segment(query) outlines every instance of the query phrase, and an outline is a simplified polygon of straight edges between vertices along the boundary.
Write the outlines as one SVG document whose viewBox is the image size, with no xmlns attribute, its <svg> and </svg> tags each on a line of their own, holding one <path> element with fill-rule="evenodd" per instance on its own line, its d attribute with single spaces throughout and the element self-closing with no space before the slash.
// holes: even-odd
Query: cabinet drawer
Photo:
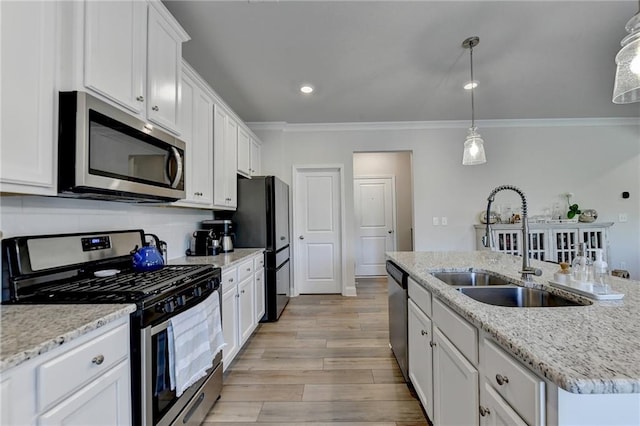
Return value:
<svg viewBox="0 0 640 426">
<path fill-rule="evenodd" d="M 264 260 L 264 253 L 263 253 L 254 258 L 254 271 L 258 271 L 263 268 L 264 268 L 265 261 Z"/>
<path fill-rule="evenodd" d="M 408 293 L 409 297 L 427 316 L 432 317 L 432 298 L 431 293 L 415 281 L 410 277 L 408 279 Z"/>
<path fill-rule="evenodd" d="M 437 298 L 433 300 L 433 319 L 438 328 L 440 328 L 446 336 L 458 349 L 473 365 L 477 366 L 478 362 L 478 340 L 477 329 L 456 313 L 446 306 Z"/>
<path fill-rule="evenodd" d="M 231 267 L 223 269 L 221 277 L 221 284 L 222 292 L 225 293 L 230 289 L 236 286 L 238 281 L 237 272 L 237 267 Z"/>
<path fill-rule="evenodd" d="M 38 411 L 46 410 L 48 406 L 104 373 L 119 362 L 127 358 L 129 351 L 129 329 L 127 323 L 103 334 L 88 342 L 68 351 L 38 367 L 37 371 L 38 391 Z"/>
<path fill-rule="evenodd" d="M 543 381 L 523 366 L 516 360 L 488 339 L 484 339 L 483 350 L 483 371 L 487 380 L 492 386 L 529 425 L 540 425 L 544 423 L 544 418 L 545 385 Z"/>
<path fill-rule="evenodd" d="M 238 272 L 238 281 L 241 282 L 243 281 L 253 274 L 254 269 L 253 268 L 253 260 L 251 259 L 247 261 L 246 261 L 237 266 Z"/>
</svg>

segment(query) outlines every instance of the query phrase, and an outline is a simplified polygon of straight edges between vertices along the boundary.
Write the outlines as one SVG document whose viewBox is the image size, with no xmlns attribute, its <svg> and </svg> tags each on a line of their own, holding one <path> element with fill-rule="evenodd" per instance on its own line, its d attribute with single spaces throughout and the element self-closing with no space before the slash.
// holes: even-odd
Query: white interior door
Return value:
<svg viewBox="0 0 640 426">
<path fill-rule="evenodd" d="M 295 268 L 295 282 L 300 293 L 341 293 L 341 278 L 342 274 L 341 259 L 341 194 L 340 173 L 339 169 L 305 169 L 296 171 L 294 193 L 294 240 L 296 257 Z"/>
<path fill-rule="evenodd" d="M 394 178 L 355 178 L 354 183 L 354 206 L 357 225 L 356 230 L 357 235 L 356 248 L 356 276 L 380 276 L 385 275 L 385 251 L 395 251 L 396 243 L 395 223 L 394 219 L 395 213 Z"/>
</svg>

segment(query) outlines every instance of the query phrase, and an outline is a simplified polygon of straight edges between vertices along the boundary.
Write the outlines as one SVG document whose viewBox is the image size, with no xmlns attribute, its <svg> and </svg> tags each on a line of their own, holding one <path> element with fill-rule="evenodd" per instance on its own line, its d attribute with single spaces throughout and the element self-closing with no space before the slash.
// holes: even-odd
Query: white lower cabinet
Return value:
<svg viewBox="0 0 640 426">
<path fill-rule="evenodd" d="M 480 393 L 480 406 L 479 410 L 480 416 L 480 426 L 526 426 L 527 424 L 493 388 L 491 385 L 482 379 Z"/>
<path fill-rule="evenodd" d="M 409 357 L 409 377 L 422 404 L 430 419 L 434 419 L 433 394 L 433 378 L 432 331 L 432 322 L 424 312 L 411 300 L 408 301 L 408 319 Z"/>
<path fill-rule="evenodd" d="M 131 396 L 129 320 L 126 316 L 63 345 L 4 372 L 0 376 L 0 399 L 2 403 L 0 417 L 2 425 L 74 425 L 81 426 L 93 424 L 131 425 Z"/>
<path fill-rule="evenodd" d="M 439 425 L 475 425 L 479 424 L 478 411 L 479 403 L 478 380 L 478 371 L 456 348 L 436 326 L 434 330 L 433 341 L 434 345 L 433 358 L 434 392 L 434 424 Z"/>
<path fill-rule="evenodd" d="M 222 275 L 222 323 L 223 333 L 226 345 L 223 349 L 223 369 L 225 371 L 255 330 L 264 313 L 264 283 L 263 254 L 261 253 L 242 261 L 236 266 L 223 268 Z M 260 266 L 261 270 L 255 271 L 255 265 Z"/>
</svg>

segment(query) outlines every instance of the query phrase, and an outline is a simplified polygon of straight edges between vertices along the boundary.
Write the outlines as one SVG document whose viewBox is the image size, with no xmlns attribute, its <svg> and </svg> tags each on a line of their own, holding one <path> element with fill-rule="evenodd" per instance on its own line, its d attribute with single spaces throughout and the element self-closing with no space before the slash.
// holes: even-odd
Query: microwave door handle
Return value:
<svg viewBox="0 0 640 426">
<path fill-rule="evenodd" d="M 171 147 L 171 153 L 173 158 L 175 158 L 176 164 L 176 169 L 175 176 L 172 181 L 172 177 L 170 173 L 169 160 L 167 163 L 167 169 L 166 171 L 170 181 L 171 181 L 171 187 L 176 188 L 182 177 L 183 171 L 183 159 L 179 152 L 175 147 Z"/>
</svg>

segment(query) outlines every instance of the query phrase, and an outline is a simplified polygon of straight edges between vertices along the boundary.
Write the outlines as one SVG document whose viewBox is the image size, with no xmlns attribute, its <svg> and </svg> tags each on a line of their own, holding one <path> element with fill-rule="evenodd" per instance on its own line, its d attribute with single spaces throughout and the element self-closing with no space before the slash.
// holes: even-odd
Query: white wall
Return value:
<svg viewBox="0 0 640 426">
<path fill-rule="evenodd" d="M 498 185 L 511 184 L 520 187 L 527 196 L 530 215 L 540 214 L 555 202 L 566 203 L 560 194 L 571 191 L 575 194 L 572 200 L 583 208 L 595 208 L 599 213 L 598 221 L 615 223 L 610 234 L 612 268 L 619 268 L 622 261 L 634 279 L 640 279 L 640 122 L 636 120 L 596 119 L 579 120 L 538 120 L 478 122 L 479 130 L 484 138 L 488 162 L 478 166 L 461 166 L 462 148 L 468 123 L 409 123 L 358 125 L 252 125 L 253 130 L 263 141 L 263 173 L 276 175 L 290 183 L 293 165 L 343 163 L 347 183 L 353 178 L 352 153 L 360 151 L 413 151 L 415 240 L 415 250 L 475 250 L 473 223 L 478 223 L 478 214 L 486 208 L 486 199 L 491 190 Z M 353 187 L 346 184 L 347 274 L 352 279 L 354 266 Z M 517 195 L 503 192 L 496 196 L 496 204 L 520 205 Z M 448 226 L 432 226 L 432 216 L 448 216 Z M 628 214 L 628 223 L 618 223 L 618 213 Z M 622 191 L 630 191 L 631 197 L 625 200 L 621 198 Z"/>
<path fill-rule="evenodd" d="M 183 257 L 189 243 L 190 236 L 199 226 L 200 221 L 212 218 L 212 213 L 206 210 L 153 206 L 143 206 L 124 203 L 49 197 L 27 196 L 1 196 L 0 201 L 0 228 L 4 238 L 15 236 L 100 231 L 124 229 L 142 229 L 148 233 L 153 233 L 168 243 L 168 258 Z"/>
</svg>

